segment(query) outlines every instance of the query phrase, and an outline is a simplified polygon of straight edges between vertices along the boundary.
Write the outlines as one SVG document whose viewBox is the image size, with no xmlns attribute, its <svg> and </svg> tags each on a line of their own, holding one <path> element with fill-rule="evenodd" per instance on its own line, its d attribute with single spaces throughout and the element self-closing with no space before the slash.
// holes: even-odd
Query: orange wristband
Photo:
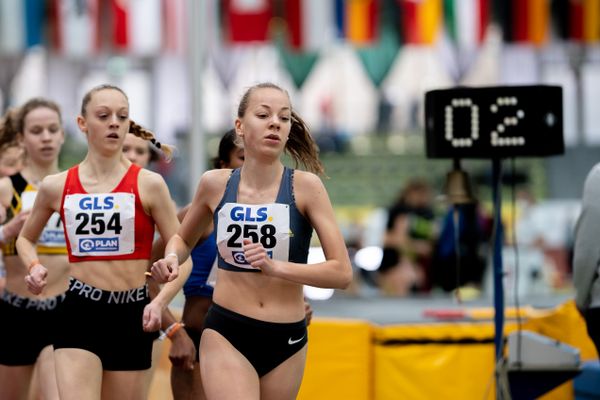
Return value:
<svg viewBox="0 0 600 400">
<path fill-rule="evenodd" d="M 31 269 L 35 266 L 40 264 L 40 263 L 39 259 L 36 259 L 32 260 L 28 267 L 28 272 L 31 273 Z"/>
<path fill-rule="evenodd" d="M 167 331 L 166 335 L 169 339 L 173 339 L 172 338 L 176 332 L 184 326 L 184 323 L 176 323 L 170 328 L 172 329 L 167 329 Z"/>
</svg>

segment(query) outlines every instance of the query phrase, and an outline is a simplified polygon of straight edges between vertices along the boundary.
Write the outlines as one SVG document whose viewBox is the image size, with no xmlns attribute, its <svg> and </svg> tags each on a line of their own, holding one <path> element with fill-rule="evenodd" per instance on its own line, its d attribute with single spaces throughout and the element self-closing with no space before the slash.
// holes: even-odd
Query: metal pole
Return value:
<svg viewBox="0 0 600 400">
<path fill-rule="evenodd" d="M 204 66 L 204 60 L 206 49 L 206 39 L 204 30 L 207 22 L 206 13 L 208 0 L 188 0 L 189 10 L 189 39 L 190 69 L 189 73 L 192 90 L 191 128 L 189 134 L 189 145 L 188 152 L 190 164 L 189 165 L 188 198 L 192 198 L 197 187 L 199 180 L 207 165 L 206 144 L 202 120 L 202 95 L 203 91 L 201 79 L 202 73 Z"/>
<path fill-rule="evenodd" d="M 493 269 L 494 301 L 495 315 L 494 319 L 495 325 L 495 335 L 494 339 L 495 349 L 496 373 L 496 385 L 497 399 L 502 399 L 501 385 L 498 380 L 499 376 L 498 363 L 503 357 L 503 347 L 504 337 L 503 333 L 504 321 L 504 296 L 502 255 L 503 237 L 503 230 L 501 216 L 502 197 L 501 194 L 501 160 L 496 158 L 492 160 L 492 185 L 494 216 L 493 247 Z"/>
</svg>

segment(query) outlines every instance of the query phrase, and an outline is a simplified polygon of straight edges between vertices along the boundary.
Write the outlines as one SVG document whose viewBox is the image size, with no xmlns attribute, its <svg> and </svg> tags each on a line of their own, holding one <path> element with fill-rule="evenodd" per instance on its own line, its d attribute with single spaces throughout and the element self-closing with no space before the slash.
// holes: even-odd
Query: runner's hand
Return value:
<svg viewBox="0 0 600 400">
<path fill-rule="evenodd" d="M 192 340 L 184 329 L 179 329 L 171 338 L 171 347 L 169 353 L 169 358 L 173 366 L 185 369 L 186 370 L 193 370 L 194 368 L 196 354 L 197 350 Z"/>
<path fill-rule="evenodd" d="M 161 320 L 162 308 L 153 301 L 145 306 L 143 314 L 143 330 L 147 332 L 153 332 L 159 330 L 161 324 Z"/>
<path fill-rule="evenodd" d="M 179 263 L 177 258 L 175 254 L 169 254 L 164 258 L 160 259 L 153 263 L 151 269 L 152 277 L 159 283 L 164 283 L 172 281 L 178 277 L 179 267 Z"/>
<path fill-rule="evenodd" d="M 307 326 L 309 325 L 312 319 L 313 314 L 313 310 L 311 305 L 305 298 L 304 301 L 304 306 L 305 310 L 306 322 Z"/>
<path fill-rule="evenodd" d="M 32 293 L 36 295 L 40 294 L 46 286 L 47 282 L 46 277 L 47 279 L 48 272 L 46 268 L 41 264 L 37 264 L 32 267 L 29 274 L 25 277 L 25 281 L 27 285 L 28 290 Z"/>
<path fill-rule="evenodd" d="M 31 212 L 31 210 L 26 210 L 28 211 L 23 211 L 14 216 L 10 221 L 3 225 L 3 233 L 6 241 L 12 240 L 18 236 L 27 218 Z"/>
<path fill-rule="evenodd" d="M 266 250 L 261 243 L 254 243 L 247 239 L 243 239 L 243 247 L 245 259 L 252 267 L 262 270 L 266 275 L 272 275 L 274 264 L 272 259 L 268 255 Z"/>
</svg>

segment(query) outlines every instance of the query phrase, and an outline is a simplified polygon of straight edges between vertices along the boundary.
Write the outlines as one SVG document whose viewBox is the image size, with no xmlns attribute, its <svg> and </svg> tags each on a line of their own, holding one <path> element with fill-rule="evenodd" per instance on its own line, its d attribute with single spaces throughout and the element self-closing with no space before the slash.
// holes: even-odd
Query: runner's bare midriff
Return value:
<svg viewBox="0 0 600 400">
<path fill-rule="evenodd" d="M 146 282 L 146 278 L 145 274 L 148 264 L 148 260 L 141 259 L 138 260 L 91 261 L 72 263 L 71 268 L 70 276 L 96 288 L 109 291 L 122 291 L 137 288 L 143 286 Z"/>
<path fill-rule="evenodd" d="M 213 296 L 213 301 L 221 306 L 233 311 L 259 320 L 282 323 L 299 321 L 305 317 L 302 285 L 272 277 L 267 277 L 260 273 L 233 272 L 219 269 L 217 279 L 219 283 L 215 289 Z"/>
</svg>

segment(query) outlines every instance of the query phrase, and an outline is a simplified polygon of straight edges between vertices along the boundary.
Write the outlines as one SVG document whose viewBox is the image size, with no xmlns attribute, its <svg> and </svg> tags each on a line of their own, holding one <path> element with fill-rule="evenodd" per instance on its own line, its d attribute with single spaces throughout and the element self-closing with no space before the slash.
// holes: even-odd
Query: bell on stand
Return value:
<svg viewBox="0 0 600 400">
<path fill-rule="evenodd" d="M 469 177 L 467 173 L 461 169 L 459 159 L 454 159 L 454 167 L 447 175 L 444 191 L 449 203 L 454 205 L 461 204 L 467 204 L 475 202 Z"/>
</svg>

